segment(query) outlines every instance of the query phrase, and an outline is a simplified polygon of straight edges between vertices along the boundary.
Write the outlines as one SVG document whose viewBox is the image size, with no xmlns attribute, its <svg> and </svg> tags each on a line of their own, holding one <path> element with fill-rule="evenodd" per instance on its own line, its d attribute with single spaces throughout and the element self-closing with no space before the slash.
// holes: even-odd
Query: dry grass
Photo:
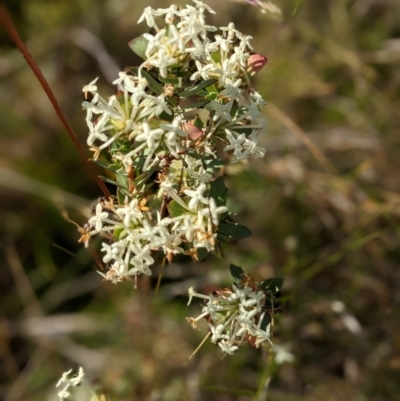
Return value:
<svg viewBox="0 0 400 401">
<path fill-rule="evenodd" d="M 7 401 L 54 399 L 54 385 L 62 371 L 82 364 L 94 386 L 113 400 L 247 400 L 256 391 L 266 363 L 266 354 L 245 348 L 234 357 L 220 359 L 219 349 L 206 344 L 192 361 L 187 359 L 206 333 L 193 331 L 183 318 L 197 312 L 186 308 L 186 291 L 190 284 L 205 292 L 228 282 L 227 267 L 231 261 L 258 277 L 280 276 L 285 279 L 275 337 L 276 343 L 290 343 L 297 362 L 277 367 L 269 389 L 269 399 L 290 401 L 395 400 L 399 391 L 400 265 L 400 140 L 400 3 L 395 0 L 329 0 L 302 1 L 293 17 L 294 1 L 282 0 L 283 20 L 274 20 L 250 6 L 230 2 L 208 1 L 218 13 L 213 22 L 220 24 L 233 20 L 239 29 L 253 35 L 255 49 L 269 58 L 267 66 L 257 77 L 255 84 L 269 103 L 265 111 L 269 118 L 269 132 L 261 141 L 268 150 L 265 160 L 229 171 L 230 194 L 238 214 L 237 219 L 253 229 L 253 237 L 225 250 L 225 259 L 209 259 L 198 265 L 182 260 L 166 269 L 160 293 L 154 297 L 155 280 L 141 282 L 137 292 L 130 283 L 116 286 L 102 283 L 95 271 L 96 255 L 78 246 L 76 229 L 61 216 L 66 214 L 82 223 L 91 201 L 101 194 L 97 186 L 84 174 L 80 160 L 42 90 L 17 51 L 2 32 L 0 68 L 0 129 L 2 133 L 0 184 L 2 318 L 0 322 L 0 397 Z M 23 38 L 52 87 L 77 134 L 84 143 L 86 132 L 81 106 L 81 86 L 100 75 L 104 91 L 116 68 L 138 63 L 125 44 L 145 29 L 135 24 L 145 1 L 79 0 L 74 2 L 34 0 L 9 1 L 10 9 Z M 78 27 L 95 34 L 95 43 L 87 36 L 77 45 Z M 153 6 L 167 7 L 168 0 L 151 2 Z"/>
</svg>

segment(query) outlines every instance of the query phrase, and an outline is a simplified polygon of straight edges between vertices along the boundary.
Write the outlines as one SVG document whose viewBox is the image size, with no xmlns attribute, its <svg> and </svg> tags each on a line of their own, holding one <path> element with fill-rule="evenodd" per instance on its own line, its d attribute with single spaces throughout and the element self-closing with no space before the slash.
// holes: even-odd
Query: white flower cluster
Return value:
<svg viewBox="0 0 400 401">
<path fill-rule="evenodd" d="M 58 397 L 60 401 L 67 399 L 70 395 L 70 390 L 69 392 L 70 387 L 74 387 L 79 386 L 81 382 L 84 375 L 84 373 L 82 367 L 80 367 L 77 374 L 73 377 L 69 377 L 72 371 L 72 369 L 66 372 L 64 372 L 59 380 L 56 385 L 56 388 L 64 384 L 64 388 L 59 392 L 58 393 Z"/>
<path fill-rule="evenodd" d="M 195 318 L 186 318 L 195 329 L 199 320 L 203 318 L 207 319 L 211 333 L 211 342 L 217 343 L 224 353 L 232 355 L 245 341 L 256 347 L 266 341 L 272 344 L 270 338 L 270 325 L 268 312 L 265 307 L 265 292 L 257 287 L 252 280 L 235 284 L 228 288 L 221 290 L 207 296 L 194 291 L 192 287 L 189 290 L 189 305 L 193 297 L 201 298 L 207 301 L 202 310 L 202 314 Z M 263 320 L 267 318 L 267 323 Z"/>
<path fill-rule="evenodd" d="M 154 252 L 162 250 L 169 260 L 176 254 L 190 254 L 196 259 L 198 248 L 213 251 L 221 216 L 227 212 L 224 200 L 212 195 L 212 184 L 224 164 L 263 156 L 265 151 L 257 145 L 257 136 L 266 130 L 266 122 L 261 110 L 264 105 L 263 98 L 250 86 L 249 76 L 261 69 L 267 60 L 262 56 L 251 53 L 250 38 L 235 29 L 233 24 L 218 29 L 205 23 L 205 12 L 214 12 L 200 0 L 193 0 L 193 4 L 181 9 L 174 5 L 166 9 L 146 8 L 138 22 L 144 21 L 156 32 L 134 39 L 133 50 L 138 52 L 137 46 L 142 46 L 144 61 L 139 68 L 119 73 L 119 78 L 114 81 L 118 92 L 107 100 L 98 93 L 96 79 L 82 89 L 87 100 L 83 103 L 89 132 L 87 142 L 94 154 L 94 159 L 107 168 L 115 179 L 114 183 L 117 187 L 117 196 L 99 202 L 91 219 L 82 231 L 81 241 L 87 243 L 92 235 L 101 234 L 110 240 L 102 244 L 103 260 L 110 267 L 104 277 L 114 283 L 139 273 L 152 274 L 149 268 L 154 262 Z M 155 18 L 164 16 L 166 27 L 159 29 Z"/>
<path fill-rule="evenodd" d="M 184 190 L 185 197 L 190 199 L 187 204 L 170 184 L 163 182 L 161 190 L 177 203 L 173 203 L 183 213 L 175 217 L 161 217 L 161 212 L 157 212 L 156 221 L 153 221 L 151 211 L 136 199 L 128 200 L 122 205 L 117 204 L 114 200 L 101 200 L 96 206 L 94 216 L 89 219 L 89 231 L 82 237 L 85 242 L 90 236 L 101 233 L 109 236 L 111 244 L 103 242 L 101 250 L 104 254 L 103 259 L 104 263 L 110 263 L 110 267 L 106 274 L 99 272 L 105 279 L 116 283 L 122 281 L 128 277 L 140 274 L 151 275 L 150 267 L 154 262 L 152 255 L 153 251 L 162 250 L 170 261 L 175 254 L 188 254 L 196 258 L 198 248 L 204 248 L 208 251 L 213 250 L 216 236 L 215 229 L 218 225 L 221 214 L 228 210 L 225 206 L 216 207 L 215 199 L 203 196 L 206 187 L 203 183 L 195 190 Z M 189 248 L 184 245 L 189 244 Z"/>
</svg>

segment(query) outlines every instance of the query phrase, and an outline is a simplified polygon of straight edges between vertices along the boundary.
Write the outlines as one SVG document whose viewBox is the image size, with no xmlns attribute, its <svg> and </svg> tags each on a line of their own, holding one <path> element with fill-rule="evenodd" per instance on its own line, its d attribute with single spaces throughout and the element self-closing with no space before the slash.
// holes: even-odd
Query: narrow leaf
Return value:
<svg viewBox="0 0 400 401">
<path fill-rule="evenodd" d="M 123 205 L 124 204 L 125 196 L 121 191 L 120 188 L 117 188 L 117 195 L 118 203 L 119 205 Z"/>
<path fill-rule="evenodd" d="M 128 188 L 129 184 L 129 182 L 127 176 L 122 174 L 116 174 L 116 178 L 119 186 L 122 186 L 124 188 Z"/>
<path fill-rule="evenodd" d="M 175 85 L 179 83 L 179 81 L 175 76 L 171 75 L 170 75 L 166 77 L 168 78 L 164 78 L 160 76 L 159 79 L 162 82 L 168 84 L 173 84 Z"/>
<path fill-rule="evenodd" d="M 92 161 L 106 170 L 111 170 L 109 171 L 115 172 L 120 168 L 114 164 L 110 164 L 100 160 L 96 160 L 92 159 L 90 160 Z"/>
<path fill-rule="evenodd" d="M 267 328 L 271 321 L 269 313 L 266 312 L 262 321 L 260 327 L 261 330 L 266 331 Z"/>
<path fill-rule="evenodd" d="M 231 264 L 230 267 L 230 272 L 233 278 L 240 280 L 241 279 L 241 275 L 245 273 L 244 272 L 242 268 L 238 266 Z"/>
<path fill-rule="evenodd" d="M 191 111 L 202 107 L 210 103 L 210 100 L 206 100 L 204 99 L 200 101 L 188 106 L 184 108 L 182 108 L 182 111 L 185 112 Z"/>
<path fill-rule="evenodd" d="M 231 117 L 234 117 L 239 108 L 238 103 L 236 100 L 234 100 L 231 108 L 230 113 Z"/>
<path fill-rule="evenodd" d="M 271 278 L 261 282 L 260 287 L 267 291 L 272 292 L 272 294 L 275 294 L 280 291 L 281 288 L 283 284 L 283 280 L 280 278 Z"/>
<path fill-rule="evenodd" d="M 227 236 L 223 235 L 222 234 L 217 232 L 217 241 L 219 242 L 228 244 L 232 243 L 232 239 L 228 238 Z"/>
<path fill-rule="evenodd" d="M 163 89 L 161 85 L 156 81 L 156 79 L 151 76 L 148 72 L 143 69 L 141 71 L 142 76 L 146 79 L 148 83 L 148 87 L 157 95 L 161 95 L 163 93 Z M 132 66 L 131 71 L 135 73 L 135 75 L 138 75 L 138 72 L 139 68 L 137 67 L 133 67 Z"/>
<path fill-rule="evenodd" d="M 103 176 L 99 176 L 98 178 L 102 180 L 102 181 L 113 185 L 118 186 L 118 183 L 115 181 L 107 177 Z"/>
<path fill-rule="evenodd" d="M 179 92 L 179 97 L 184 98 L 188 97 L 193 95 L 202 89 L 203 89 L 213 84 L 218 80 L 215 79 L 208 79 L 210 80 L 203 81 L 189 89 L 180 93 Z"/>
<path fill-rule="evenodd" d="M 187 209 L 186 209 L 176 201 L 172 200 L 168 205 L 168 210 L 171 217 L 177 217 L 187 213 Z"/>
</svg>

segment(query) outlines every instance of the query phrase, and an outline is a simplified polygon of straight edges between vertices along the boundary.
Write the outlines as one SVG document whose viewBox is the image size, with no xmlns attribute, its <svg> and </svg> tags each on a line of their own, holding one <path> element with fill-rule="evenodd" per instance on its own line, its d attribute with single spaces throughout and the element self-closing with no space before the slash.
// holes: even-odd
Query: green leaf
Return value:
<svg viewBox="0 0 400 401">
<path fill-rule="evenodd" d="M 206 97 L 209 93 L 205 90 L 203 89 L 199 91 L 196 93 L 196 95 L 202 97 Z"/>
<path fill-rule="evenodd" d="M 208 252 L 207 248 L 206 248 L 200 247 L 202 248 L 197 248 L 196 250 L 198 261 L 200 261 L 204 259 L 208 254 Z"/>
<path fill-rule="evenodd" d="M 265 313 L 265 314 L 260 326 L 260 329 L 264 331 L 266 330 L 271 321 L 269 313 Z"/>
<path fill-rule="evenodd" d="M 206 167 L 207 172 L 214 174 L 215 173 L 225 166 L 225 161 L 222 159 L 212 159 L 211 161 L 207 162 L 206 161 L 207 169 Z M 221 176 L 220 178 L 222 178 Z"/>
<path fill-rule="evenodd" d="M 241 267 L 231 264 L 230 267 L 230 272 L 233 278 L 240 280 L 241 279 L 241 275 L 245 273 Z"/>
<path fill-rule="evenodd" d="M 107 170 L 110 170 L 109 163 L 107 163 L 97 159 L 98 160 L 91 159 L 91 161 L 92 161 L 103 168 Z"/>
<path fill-rule="evenodd" d="M 203 129 L 203 123 L 201 119 L 197 116 L 193 124 L 195 124 L 193 125 L 200 129 Z"/>
<path fill-rule="evenodd" d="M 220 51 L 216 51 L 211 54 L 211 58 L 218 64 L 221 60 L 221 56 Z"/>
<path fill-rule="evenodd" d="M 125 189 L 128 188 L 129 184 L 129 182 L 127 176 L 123 174 L 116 174 L 116 178 L 118 183 L 118 186 L 125 188 Z"/>
<path fill-rule="evenodd" d="M 159 115 L 160 119 L 164 120 L 168 122 L 172 122 L 174 118 L 174 114 L 173 113 L 169 114 L 164 111 L 160 114 Z"/>
<path fill-rule="evenodd" d="M 141 174 L 134 179 L 134 182 L 135 186 L 140 186 L 144 184 L 149 178 L 151 174 L 151 172 L 146 172 L 142 174 Z"/>
<path fill-rule="evenodd" d="M 171 217 L 178 217 L 188 212 L 188 210 L 186 209 L 180 204 L 174 200 L 172 200 L 168 205 L 168 210 Z"/>
<path fill-rule="evenodd" d="M 176 70 L 176 72 L 174 68 L 172 68 L 171 71 L 178 77 L 179 77 L 183 78 L 188 76 L 192 74 L 190 71 L 182 70 Z"/>
<path fill-rule="evenodd" d="M 123 231 L 125 229 L 121 228 L 118 228 L 114 230 L 113 235 L 114 241 L 116 241 L 116 243 L 119 239 L 120 241 L 120 235 Z"/>
<path fill-rule="evenodd" d="M 179 83 L 179 81 L 176 77 L 172 75 L 168 75 L 167 78 L 164 78 L 160 76 L 159 79 L 162 82 L 168 84 L 173 84 L 175 85 Z"/>
<path fill-rule="evenodd" d="M 218 89 L 214 84 L 212 85 L 211 85 L 207 87 L 206 86 L 206 91 L 210 94 L 214 93 L 218 94 Z"/>
<path fill-rule="evenodd" d="M 161 95 L 163 93 L 163 89 L 161 85 L 158 83 L 156 79 L 151 76 L 148 72 L 143 69 L 142 68 L 141 73 L 142 77 L 146 79 L 148 83 L 148 87 L 157 95 Z M 131 71 L 135 73 L 135 75 L 138 75 L 138 71 L 140 69 L 137 67 L 133 67 L 132 66 Z"/>
<path fill-rule="evenodd" d="M 144 37 L 140 36 L 141 37 L 136 38 L 129 42 L 129 46 L 133 52 L 143 59 L 146 60 L 147 58 L 145 54 L 147 49 L 148 43 L 148 42 Z"/>
<path fill-rule="evenodd" d="M 234 99 L 230 112 L 231 117 L 234 117 L 235 116 L 237 111 L 238 111 L 239 106 L 237 101 L 235 100 Z"/>
<path fill-rule="evenodd" d="M 226 197 L 228 189 L 227 188 L 222 177 L 219 177 L 211 183 L 211 185 L 209 195 L 211 197 L 216 201 L 216 205 L 219 206 L 225 206 L 226 202 Z"/>
<path fill-rule="evenodd" d="M 109 165 L 108 168 L 111 171 L 115 173 L 121 169 L 121 166 L 113 163 Z"/>
<path fill-rule="evenodd" d="M 204 100 L 204 99 L 198 102 L 188 106 L 184 108 L 182 108 L 182 111 L 186 112 L 200 108 L 210 103 L 210 100 Z"/>
<path fill-rule="evenodd" d="M 240 134 L 242 133 L 246 134 L 246 136 L 250 135 L 252 132 L 252 128 L 246 128 L 244 125 L 242 129 L 242 127 L 236 127 L 232 130 L 235 130 L 233 131 Z"/>
<path fill-rule="evenodd" d="M 107 177 L 103 176 L 98 176 L 102 181 L 113 185 L 118 186 L 118 183 L 115 181 Z"/>
<path fill-rule="evenodd" d="M 175 94 L 171 95 L 173 96 L 168 97 L 169 99 L 169 103 L 171 104 L 172 108 L 174 108 L 178 106 L 180 102 L 180 97 Z"/>
<path fill-rule="evenodd" d="M 125 200 L 125 195 L 121 192 L 120 188 L 117 188 L 117 195 L 118 203 L 119 205 L 123 205 Z"/>
<path fill-rule="evenodd" d="M 180 96 L 178 97 L 185 98 L 191 96 L 195 94 L 202 89 L 203 89 L 213 84 L 218 80 L 214 79 L 208 79 L 210 80 L 203 81 L 187 90 L 182 92 L 178 94 Z"/>
<path fill-rule="evenodd" d="M 231 244 L 233 240 L 228 237 L 217 232 L 217 241 L 218 241 L 222 243 Z"/>
<path fill-rule="evenodd" d="M 251 230 L 245 226 L 237 224 L 238 223 L 223 223 L 221 222 L 218 227 L 217 233 L 228 238 L 231 241 L 247 238 L 251 236 L 252 234 Z"/>
<path fill-rule="evenodd" d="M 193 151 L 191 151 L 187 152 L 188 155 L 193 158 L 197 160 L 203 160 L 204 158 L 204 156 L 198 153 Z"/>
<path fill-rule="evenodd" d="M 163 89 L 161 85 L 149 74 L 146 71 L 142 70 L 141 72 L 142 76 L 146 79 L 148 83 L 148 87 L 157 95 L 161 95 L 163 93 Z"/>
<path fill-rule="evenodd" d="M 260 283 L 260 288 L 261 288 L 272 293 L 273 294 L 275 294 L 280 291 L 281 288 L 283 284 L 283 280 L 280 278 L 270 278 L 272 279 L 268 279 Z"/>
<path fill-rule="evenodd" d="M 217 92 L 210 92 L 212 93 L 207 93 L 207 96 L 206 94 L 205 99 L 211 100 L 215 100 L 217 98 L 218 94 Z"/>
<path fill-rule="evenodd" d="M 125 197 L 130 196 L 132 195 L 126 190 L 128 189 L 122 188 L 121 187 L 121 192 Z"/>
</svg>

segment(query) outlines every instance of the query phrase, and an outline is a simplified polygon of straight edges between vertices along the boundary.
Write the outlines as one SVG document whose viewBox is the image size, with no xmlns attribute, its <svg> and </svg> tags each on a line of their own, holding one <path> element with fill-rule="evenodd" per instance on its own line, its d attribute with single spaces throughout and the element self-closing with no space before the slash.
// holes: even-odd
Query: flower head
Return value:
<svg viewBox="0 0 400 401">
<path fill-rule="evenodd" d="M 83 88 L 86 99 L 82 106 L 86 111 L 88 130 L 87 143 L 99 163 L 106 163 L 108 182 L 116 187 L 115 193 L 106 201 L 100 199 L 82 233 L 81 241 L 87 245 L 91 237 L 99 235 L 103 238 L 101 250 L 105 271 L 99 272 L 105 280 L 118 283 L 140 274 L 150 275 L 158 253 L 162 252 L 169 261 L 177 254 L 191 255 L 196 261 L 204 250 L 213 251 L 221 239 L 220 226 L 233 224 L 227 213 L 226 187 L 221 182 L 224 165 L 263 156 L 265 150 L 258 145 L 258 135 L 265 131 L 265 119 L 262 113 L 263 99 L 252 87 L 249 80 L 250 74 L 260 70 L 267 60 L 263 56 L 252 53 L 251 38 L 237 30 L 234 24 L 219 28 L 206 24 L 207 14 L 215 12 L 201 0 L 194 0 L 184 8 L 173 6 L 163 9 L 146 8 L 138 21 L 146 23 L 153 31 L 131 42 L 132 49 L 143 58 L 142 64 L 120 72 L 114 82 L 115 94 L 106 99 L 98 92 L 97 78 Z M 235 349 L 224 343 L 224 347 L 231 352 Z M 236 240 L 229 235 L 228 241 Z"/>
<path fill-rule="evenodd" d="M 254 282 L 249 276 L 244 275 L 235 286 L 235 283 L 229 288 L 225 288 L 207 296 L 196 292 L 191 287 L 189 290 L 189 304 L 195 296 L 206 301 L 202 309 L 202 313 L 196 318 L 188 318 L 189 322 L 195 327 L 200 319 L 206 318 L 212 335 L 211 342 L 218 344 L 222 351 L 226 354 L 232 355 L 245 341 L 256 347 L 266 341 L 272 344 L 270 338 L 270 320 L 264 317 L 269 317 L 269 313 L 267 309 L 266 296 L 267 292 L 259 287 L 258 283 Z"/>
</svg>

